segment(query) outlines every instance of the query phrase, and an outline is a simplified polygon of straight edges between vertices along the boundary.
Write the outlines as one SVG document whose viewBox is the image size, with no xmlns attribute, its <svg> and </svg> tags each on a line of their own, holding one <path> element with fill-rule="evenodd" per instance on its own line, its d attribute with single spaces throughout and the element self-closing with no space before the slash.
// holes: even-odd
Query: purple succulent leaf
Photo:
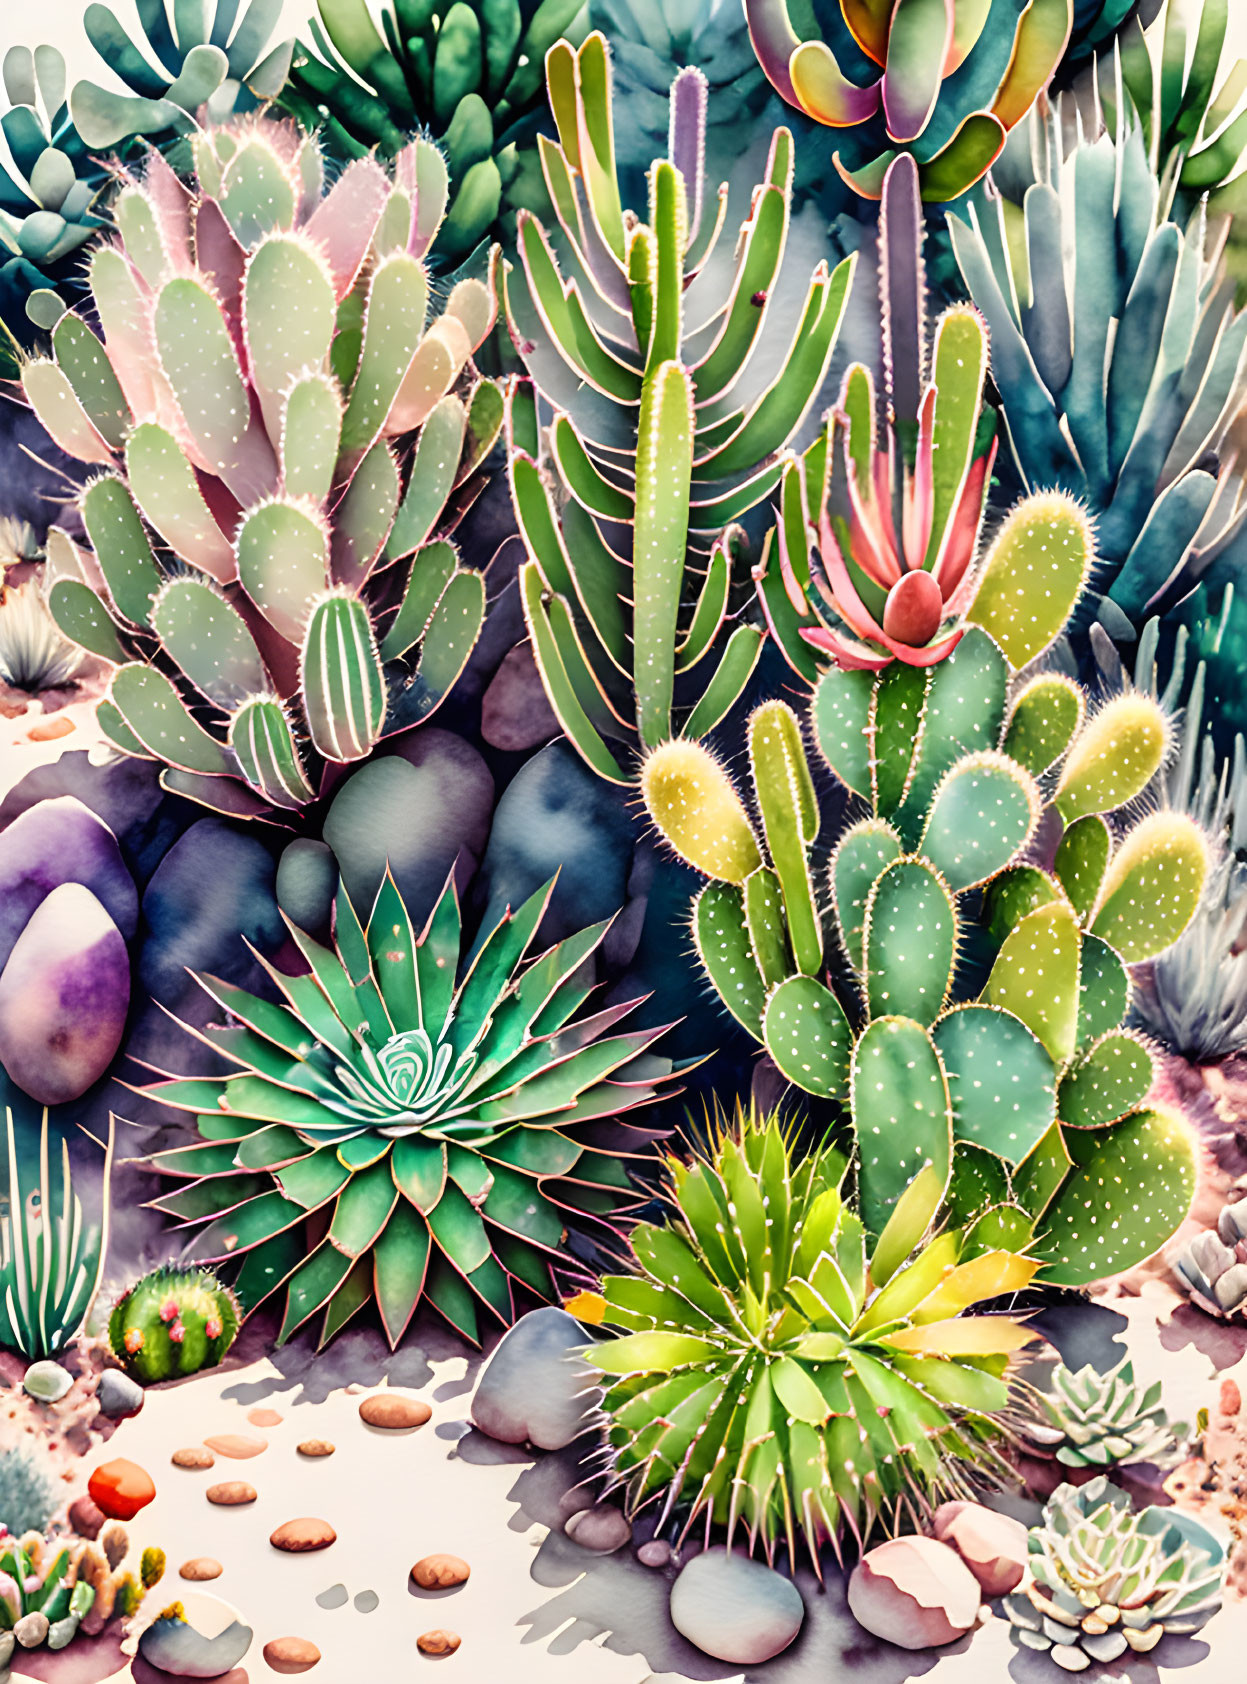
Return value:
<svg viewBox="0 0 1247 1684">
<path fill-rule="evenodd" d="M 698 69 L 691 66 L 681 70 L 671 85 L 670 107 L 669 159 L 680 172 L 685 185 L 687 216 L 686 249 L 695 241 L 699 230 L 703 206 L 705 141 L 708 85 L 705 75 Z"/>
<path fill-rule="evenodd" d="M 879 230 L 879 283 L 883 330 L 884 392 L 892 414 L 881 414 L 881 430 L 890 420 L 915 426 L 917 422 L 925 373 L 925 276 L 922 255 L 924 223 L 917 163 L 909 154 L 901 154 L 891 163 L 884 181 Z"/>
</svg>

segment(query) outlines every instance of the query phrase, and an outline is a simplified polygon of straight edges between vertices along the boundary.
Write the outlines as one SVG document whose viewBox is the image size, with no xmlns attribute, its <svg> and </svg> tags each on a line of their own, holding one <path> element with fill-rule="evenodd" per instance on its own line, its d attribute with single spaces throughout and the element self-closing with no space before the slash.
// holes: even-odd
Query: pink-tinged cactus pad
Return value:
<svg viewBox="0 0 1247 1684">
<path fill-rule="evenodd" d="M 112 917 L 93 893 L 78 882 L 62 883 L 40 903 L 17 940 L 0 977 L 0 1059 L 11 1078 L 40 1104 L 54 1105 L 77 1099 L 106 1072 L 120 1045 L 129 1006 L 130 962 L 126 944 Z"/>
</svg>

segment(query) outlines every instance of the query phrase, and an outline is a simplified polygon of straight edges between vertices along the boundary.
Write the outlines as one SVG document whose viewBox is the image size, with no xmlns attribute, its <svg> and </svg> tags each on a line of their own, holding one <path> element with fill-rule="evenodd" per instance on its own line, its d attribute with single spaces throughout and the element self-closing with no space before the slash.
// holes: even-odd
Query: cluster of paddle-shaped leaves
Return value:
<svg viewBox="0 0 1247 1684">
<path fill-rule="evenodd" d="M 316 15 L 309 22 L 312 46 L 298 45 L 281 101 L 339 159 L 359 158 L 375 148 L 382 157 L 395 155 L 415 132 L 427 132 L 445 153 L 450 179 L 450 208 L 436 255 L 443 264 L 461 261 L 485 238 L 497 235 L 499 215 L 509 198 L 540 180 L 534 154 L 534 132 L 544 112 L 543 57 L 557 39 L 583 35 L 584 0 L 392 0 L 381 9 L 379 30 L 365 0 L 316 0 Z"/>
<path fill-rule="evenodd" d="M 578 51 L 561 42 L 547 56 L 548 87 L 560 141 L 539 141 L 548 187 L 564 238 L 561 264 L 541 223 L 526 213 L 519 218 L 519 251 L 527 287 L 506 287 L 511 332 L 537 391 L 555 410 L 548 433 L 551 475 L 544 473 L 533 393 L 522 389 L 510 411 L 510 469 L 516 513 L 530 558 L 521 571 L 521 593 L 535 657 L 550 702 L 573 745 L 601 776 L 623 783 L 632 776 L 631 750 L 652 747 L 675 732 L 695 738 L 711 730 L 738 700 L 762 649 L 763 629 L 735 619 L 751 593 L 737 520 L 774 491 L 789 443 L 819 393 L 836 341 L 855 260 L 846 260 L 831 274 L 821 261 L 803 288 L 783 269 L 792 198 L 793 142 L 788 130 L 775 131 L 766 170 L 735 241 L 720 241 L 727 213 L 726 186 L 715 203 L 702 174 L 707 82 L 697 69 L 682 70 L 671 86 L 670 151 L 649 170 L 650 203 L 644 216 L 624 210 L 614 154 L 610 60 L 606 41 L 595 32 Z"/>
<path fill-rule="evenodd" d="M 481 1313 L 509 1324 L 517 1313 L 514 1288 L 543 1299 L 558 1295 L 551 1267 L 574 1273 L 577 1265 L 563 1250 L 567 1227 L 612 1240 L 611 1215 L 633 1197 L 625 1162 L 655 1134 L 619 1120 L 666 1089 L 673 1063 L 650 1050 L 663 1028 L 611 1032 L 639 1003 L 633 1000 L 581 1014 L 592 987 L 585 974 L 610 922 L 595 924 L 528 959 L 552 891 L 549 883 L 466 948 L 453 875 L 418 936 L 388 872 L 364 925 L 343 889 L 336 896 L 332 949 L 290 924 L 290 935 L 310 970 L 291 976 L 266 965 L 278 1003 L 207 976 L 197 979 L 230 1019 L 205 1035 L 233 1069 L 219 1078 L 162 1081 L 145 1091 L 162 1104 L 195 1114 L 200 1143 L 153 1154 L 147 1166 L 183 1184 L 153 1205 L 186 1224 L 202 1224 L 195 1251 L 206 1262 L 243 1261 L 233 1285 L 246 1313 L 280 1290 L 284 1306 L 279 1342 L 319 1311 L 325 1342 L 374 1296 L 391 1345 L 397 1345 L 422 1297 L 473 1341 Z"/>
<path fill-rule="evenodd" d="M 493 287 L 465 279 L 432 320 L 425 258 L 446 209 L 446 169 L 435 147 L 418 139 L 386 171 L 371 158 L 350 165 L 326 194 L 317 144 L 287 123 L 252 118 L 195 137 L 196 185 L 186 190 L 156 153 L 141 178 L 125 176 L 112 211 L 120 238 L 91 256 L 90 292 L 103 337 L 78 313 L 63 313 L 52 333 L 51 353 L 25 365 L 24 392 L 49 433 L 69 454 L 102 469 L 78 499 L 90 552 L 56 534 L 49 607 L 65 635 L 119 666 L 98 716 L 107 736 L 126 752 L 164 762 L 166 787 L 242 817 L 315 800 L 325 764 L 365 757 L 384 732 L 418 723 L 437 707 L 470 656 L 484 618 L 484 578 L 461 563 L 448 533 L 481 484 L 474 474 L 502 425 L 501 390 L 464 369 L 494 320 Z"/>
<path fill-rule="evenodd" d="M 960 197 L 984 175 L 999 154 L 1009 131 L 1024 117 L 1062 59 L 1071 31 L 1074 0 L 896 0 L 844 0 L 815 8 L 785 0 L 744 0 L 752 40 L 763 70 L 782 98 L 811 118 L 837 130 L 835 166 L 847 184 L 867 198 L 878 199 L 885 170 L 900 151 L 910 152 L 919 164 L 923 199 L 940 204 Z"/>
<path fill-rule="evenodd" d="M 928 1165 L 903 1191 L 879 1233 L 863 1222 L 847 1185 L 848 1157 L 828 1146 L 800 1156 L 778 1120 L 745 1115 L 720 1132 L 705 1155 L 671 1165 L 671 1211 L 665 1222 L 640 1224 L 633 1232 L 634 1272 L 605 1278 L 599 1315 L 615 1334 L 584 1353 L 608 1378 L 602 1405 L 605 1461 L 634 1511 L 650 1502 L 681 1537 L 698 1522 L 743 1530 L 771 1556 L 783 1544 L 794 1561 L 803 1544 L 817 1572 L 821 1544 L 830 1540 L 838 1556 L 846 1533 L 860 1546 L 874 1529 L 918 1525 L 932 1505 L 990 1483 L 1006 1470 L 1000 1454 L 1011 1414 L 1010 1357 L 1031 1338 L 1025 1326 L 1005 1315 L 966 1315 L 977 1304 L 1026 1287 L 1039 1265 L 1014 1249 L 1009 1212 L 986 1211 L 965 1228 L 939 1223 L 943 1179 Z"/>
<path fill-rule="evenodd" d="M 652 753 L 642 771 L 646 805 L 665 838 L 711 881 L 696 899 L 692 931 L 706 972 L 733 1015 L 762 1042 L 783 1075 L 808 1092 L 848 1105 L 859 1155 L 860 1210 L 869 1232 L 879 1233 L 896 1199 L 924 1163 L 935 1165 L 957 1221 L 987 1204 L 1010 1204 L 1051 1281 L 1077 1285 L 1118 1272 L 1156 1251 L 1185 1217 L 1194 1187 L 1194 1153 L 1181 1119 L 1149 1102 L 1154 1063 L 1143 1041 L 1120 1027 L 1130 1000 L 1129 964 L 1155 956 L 1179 936 L 1200 902 L 1208 845 L 1195 822 L 1177 813 L 1155 812 L 1116 839 L 1103 815 L 1138 797 L 1166 753 L 1166 717 L 1151 698 L 1126 694 L 1085 720 L 1082 694 L 1066 677 L 1042 673 L 1008 696 L 1009 666 L 998 645 L 976 625 L 945 661 L 926 672 L 897 662 L 878 679 L 865 671 L 828 671 L 814 695 L 810 724 L 833 773 L 872 810 L 841 836 L 824 874 L 815 867 L 820 812 L 797 717 L 781 700 L 763 704 L 749 721 L 749 758 L 760 833 L 724 767 L 701 745 L 673 742 Z M 1054 870 L 1022 862 L 1042 819 Z M 820 909 L 829 897 L 833 942 Z"/>
</svg>

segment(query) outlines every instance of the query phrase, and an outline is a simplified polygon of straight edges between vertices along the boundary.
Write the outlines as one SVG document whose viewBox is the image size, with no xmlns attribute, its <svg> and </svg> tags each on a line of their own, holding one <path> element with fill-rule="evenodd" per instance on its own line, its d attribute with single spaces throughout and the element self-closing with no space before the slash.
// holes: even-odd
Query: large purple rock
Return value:
<svg viewBox="0 0 1247 1684">
<path fill-rule="evenodd" d="M 75 881 L 58 886 L 42 899 L 14 944 L 0 978 L 0 1059 L 12 1080 L 40 1104 L 52 1106 L 77 1099 L 108 1070 L 122 1039 L 130 998 L 130 962 L 126 943 L 106 908 L 90 890 Z"/>
<path fill-rule="evenodd" d="M 132 938 L 137 925 L 138 897 L 133 879 L 124 862 L 113 832 L 83 803 L 71 795 L 45 800 L 24 811 L 0 835 L 0 970 L 5 964 L 36 909 L 60 885 L 78 883 L 90 891 L 125 940 Z"/>
</svg>

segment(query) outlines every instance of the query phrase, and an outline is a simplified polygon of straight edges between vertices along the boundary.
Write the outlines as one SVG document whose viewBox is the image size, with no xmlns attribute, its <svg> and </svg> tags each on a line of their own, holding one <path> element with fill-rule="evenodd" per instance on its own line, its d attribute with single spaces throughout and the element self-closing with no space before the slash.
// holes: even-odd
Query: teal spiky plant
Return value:
<svg viewBox="0 0 1247 1684">
<path fill-rule="evenodd" d="M 67 1141 L 61 1140 L 59 1174 L 55 1173 L 47 1107 L 43 1108 L 39 1132 L 37 1179 L 28 1180 L 22 1173 L 22 1158 L 29 1153 L 20 1150 L 11 1093 L 6 1096 L 5 1176 L 8 1209 L 0 1217 L 0 1345 L 36 1360 L 52 1357 L 72 1344 L 89 1314 L 99 1286 L 107 1250 L 112 1137 L 110 1128 L 103 1164 L 103 1216 L 99 1227 L 88 1227 L 80 1199 L 73 1186 Z"/>
<path fill-rule="evenodd" d="M 540 429 L 532 394 L 521 389 L 512 405 L 509 444 L 513 501 L 529 558 L 520 571 L 520 590 L 535 658 L 548 700 L 570 740 L 594 771 L 619 784 L 634 777 L 635 753 L 676 733 L 698 738 L 712 730 L 737 703 L 761 654 L 763 631 L 743 616 L 751 594 L 746 546 L 738 521 L 777 486 L 791 441 L 817 398 L 839 333 L 855 258 L 830 271 L 822 261 L 805 282 L 786 265 L 794 164 L 792 135 L 779 128 L 737 239 L 723 241 L 728 193 L 703 177 L 706 81 L 696 69 L 681 70 L 671 87 L 668 156 L 653 161 L 644 216 L 624 207 L 614 143 L 611 70 L 606 40 L 595 32 L 577 53 L 561 44 L 548 55 L 547 76 L 560 144 L 542 142 L 542 159 L 565 244 L 561 258 L 536 218 L 520 216 L 518 244 L 525 286 L 508 279 L 505 303 L 512 337 L 539 394 L 556 410 L 550 428 Z"/>
<path fill-rule="evenodd" d="M 165 787 L 240 818 L 315 801 L 334 766 L 366 757 L 384 734 L 419 724 L 438 707 L 461 673 L 484 623 L 483 574 L 462 564 L 449 532 L 480 485 L 474 475 L 502 425 L 501 389 L 474 377 L 469 360 L 494 320 L 493 288 L 474 278 L 457 284 L 434 319 L 425 262 L 446 206 L 446 168 L 432 143 L 416 139 L 387 172 L 373 159 L 358 160 L 326 191 L 318 146 L 288 122 L 250 119 L 195 135 L 196 182 L 189 198 L 156 152 L 140 177 L 124 177 L 113 208 L 119 239 L 91 257 L 91 289 L 104 340 L 76 313 L 60 316 L 50 352 L 25 364 L 24 393 L 55 442 L 97 471 L 78 501 L 92 556 L 58 535 L 69 560 L 49 586 L 50 611 L 68 637 L 119 666 L 97 716 L 106 735 L 122 752 L 163 763 Z"/>
<path fill-rule="evenodd" d="M 221 1363 L 239 1330 L 240 1312 L 236 1297 L 209 1270 L 191 1267 L 163 1267 L 145 1276 L 119 1298 L 109 1318 L 108 1335 L 111 1349 L 135 1379 L 150 1384 L 185 1376 Z"/>
<path fill-rule="evenodd" d="M 1154 812 L 1116 839 L 1103 815 L 1136 799 L 1165 759 L 1166 715 L 1151 698 L 1126 694 L 1085 719 L 1083 697 L 1067 679 L 1045 672 L 1009 693 L 1009 665 L 999 645 L 973 625 L 949 657 L 926 671 L 897 660 L 883 674 L 829 669 L 813 698 L 812 731 L 831 769 L 872 811 L 843 834 L 825 871 L 833 918 L 824 920 L 817 795 L 797 716 L 780 700 L 762 704 L 748 724 L 755 820 L 720 761 L 703 745 L 672 740 L 646 757 L 641 788 L 652 820 L 681 857 L 710 880 L 694 902 L 693 936 L 703 966 L 728 1010 L 763 1044 L 782 1075 L 804 1091 L 848 1105 L 862 1157 L 859 1206 L 868 1231 L 878 1235 L 897 1197 L 925 1161 L 938 1166 L 957 1219 L 991 1205 L 1009 1206 L 1051 1281 L 1076 1286 L 1126 1269 L 1159 1249 L 1185 1218 L 1194 1192 L 1194 1150 L 1184 1121 L 1151 1099 L 1155 1062 L 1142 1039 L 1122 1028 L 1131 989 L 1128 967 L 1176 941 L 1198 907 L 1209 860 L 1204 832 L 1185 815 Z M 1022 860 L 1043 814 L 1046 830 L 1059 839 L 1052 873 Z M 823 979 L 833 949 L 839 948 L 838 986 Z M 1146 1177 L 1150 1198 L 1140 1205 L 1130 1190 Z"/>
<path fill-rule="evenodd" d="M 690 1165 L 671 1161 L 671 1216 L 665 1224 L 641 1224 L 632 1234 L 636 1272 L 604 1280 L 600 1317 L 616 1334 L 585 1353 L 609 1379 L 601 1406 L 608 1466 L 634 1508 L 653 1501 L 686 1532 L 698 1522 L 742 1530 L 771 1557 L 782 1542 L 794 1559 L 802 1542 L 817 1568 L 820 1544 L 851 1534 L 861 1545 L 874 1529 L 919 1522 L 932 1505 L 1008 1473 L 999 1452 L 1010 1428 L 1011 1357 L 1032 1335 L 1009 1315 L 966 1315 L 976 1304 L 1025 1288 L 1039 1265 L 998 1241 L 991 1217 L 967 1229 L 937 1225 L 943 1182 L 930 1165 L 911 1181 L 879 1235 L 871 1237 L 845 1184 L 849 1160 L 828 1146 L 799 1159 L 778 1120 L 739 1114 Z"/>
<path fill-rule="evenodd" d="M 273 1004 L 211 978 L 198 979 L 234 1022 L 206 1035 L 236 1071 L 220 1078 L 160 1082 L 147 1091 L 160 1102 L 196 1114 L 201 1143 L 155 1154 L 148 1167 L 189 1183 L 152 1202 L 183 1222 L 205 1223 L 196 1248 L 205 1261 L 244 1260 L 234 1286 L 247 1312 L 280 1288 L 285 1303 L 279 1341 L 320 1310 L 328 1340 L 374 1294 L 390 1344 L 396 1346 L 422 1297 L 473 1341 L 481 1312 L 509 1324 L 516 1284 L 544 1299 L 555 1293 L 552 1269 L 576 1269 L 563 1247 L 570 1225 L 610 1234 L 609 1215 L 630 1197 L 625 1159 L 650 1136 L 613 1119 L 654 1099 L 672 1074 L 672 1062 L 650 1052 L 662 1028 L 609 1033 L 637 1001 L 577 1015 L 590 992 L 583 970 L 608 928 L 596 924 L 526 961 L 549 900 L 552 884 L 503 917 L 465 957 L 453 877 L 418 936 L 388 874 L 365 926 L 339 890 L 332 951 L 290 926 L 311 974 L 292 976 L 269 970 L 282 1002 Z"/>
</svg>

